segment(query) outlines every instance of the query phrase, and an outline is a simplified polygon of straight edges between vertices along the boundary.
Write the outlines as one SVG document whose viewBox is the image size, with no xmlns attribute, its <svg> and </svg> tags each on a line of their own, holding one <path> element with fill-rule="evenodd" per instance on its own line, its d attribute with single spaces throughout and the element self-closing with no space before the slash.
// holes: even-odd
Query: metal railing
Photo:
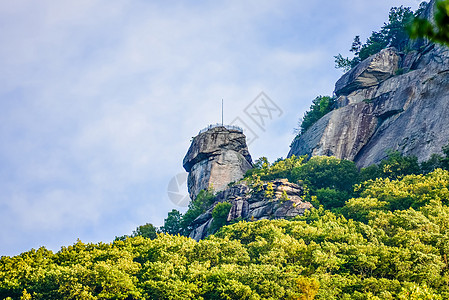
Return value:
<svg viewBox="0 0 449 300">
<path fill-rule="evenodd" d="M 198 135 L 211 129 L 219 127 L 223 127 L 229 130 L 236 130 L 243 133 L 243 129 L 240 127 L 232 125 L 225 125 L 217 123 L 218 124 L 212 124 L 203 129 L 199 131 Z"/>
</svg>

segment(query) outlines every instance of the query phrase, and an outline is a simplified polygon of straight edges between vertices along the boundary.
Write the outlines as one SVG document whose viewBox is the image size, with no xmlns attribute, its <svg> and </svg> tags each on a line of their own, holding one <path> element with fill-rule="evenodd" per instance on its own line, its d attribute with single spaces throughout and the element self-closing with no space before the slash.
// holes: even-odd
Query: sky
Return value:
<svg viewBox="0 0 449 300">
<path fill-rule="evenodd" d="M 287 154 L 299 120 L 317 95 L 332 95 L 335 83 L 343 72 L 334 68 L 334 56 L 341 53 L 347 57 L 354 36 L 359 35 L 363 41 L 386 21 L 390 7 L 402 5 L 417 9 L 419 0 L 340 0 L 307 1 L 287 0 L 174 1 L 62 0 L 2 0 L 0 4 L 0 217 L 0 256 L 10 256 L 43 246 L 54 251 L 80 240 L 84 242 L 111 242 L 115 237 L 131 233 L 137 226 L 149 223 L 160 226 L 172 208 L 185 212 L 185 202 L 179 203 L 167 191 L 183 196 L 186 192 L 182 160 L 194 136 L 207 125 L 221 122 L 221 101 L 224 100 L 224 123 L 239 125 L 246 131 L 253 160 L 265 155 L 271 162 Z M 251 114 L 262 102 L 274 108 L 262 123 Z"/>
</svg>

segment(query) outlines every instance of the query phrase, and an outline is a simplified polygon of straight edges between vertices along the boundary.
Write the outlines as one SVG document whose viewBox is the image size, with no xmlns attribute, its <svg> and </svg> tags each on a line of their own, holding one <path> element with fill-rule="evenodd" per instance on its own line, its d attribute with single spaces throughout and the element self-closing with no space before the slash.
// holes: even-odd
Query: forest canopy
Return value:
<svg viewBox="0 0 449 300">
<path fill-rule="evenodd" d="M 329 157 L 293 157 L 279 160 L 271 164 L 265 159 L 258 159 L 255 168 L 246 176 L 266 179 L 283 177 L 308 186 L 308 198 L 318 206 L 291 220 L 264 220 L 253 222 L 241 221 L 224 227 L 229 204 L 223 203 L 213 212 L 218 232 L 199 242 L 179 234 L 184 230 L 166 223 L 163 228 L 165 232 L 179 230 L 177 234 L 153 233 L 156 229 L 148 224 L 138 227 L 130 237 L 122 237 L 111 243 L 85 244 L 80 241 L 55 253 L 42 247 L 13 257 L 1 257 L 0 262 L 0 299 L 445 299 L 449 298 L 448 256 L 449 252 L 449 173 L 447 166 L 448 146 L 443 155 L 436 155 L 432 158 L 434 169 L 422 174 L 423 163 L 415 165 L 415 159 L 390 152 L 390 157 L 371 170 L 363 169 L 359 171 L 352 162 Z M 210 191 L 205 191 L 191 207 L 194 212 L 210 201 Z M 166 220 L 181 225 L 182 216 L 173 210 Z"/>
</svg>

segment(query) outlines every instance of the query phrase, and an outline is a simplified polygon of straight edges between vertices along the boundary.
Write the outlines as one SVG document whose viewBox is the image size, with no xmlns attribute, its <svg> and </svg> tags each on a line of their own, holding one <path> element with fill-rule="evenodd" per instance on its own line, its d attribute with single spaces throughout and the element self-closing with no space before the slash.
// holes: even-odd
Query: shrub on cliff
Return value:
<svg viewBox="0 0 449 300">
<path fill-rule="evenodd" d="M 449 46 L 449 0 L 441 0 L 436 2 L 436 8 L 433 22 L 426 19 L 420 18 L 415 18 L 413 22 L 409 28 L 410 36 L 413 38 L 427 38 L 434 42 Z"/>
<path fill-rule="evenodd" d="M 388 47 L 394 47 L 400 51 L 405 50 L 409 39 L 408 32 L 408 28 L 412 22 L 415 14 L 419 14 L 425 6 L 423 3 L 414 15 L 410 7 L 405 7 L 403 6 L 391 8 L 389 13 L 388 22 L 383 25 L 379 31 L 373 31 L 371 35 L 363 45 L 360 41 L 360 36 L 356 36 L 351 47 L 350 51 L 354 53 L 354 57 L 352 59 L 343 57 L 340 53 L 335 58 L 335 67 L 342 69 L 346 72 L 371 55 L 375 54 Z"/>
<path fill-rule="evenodd" d="M 229 212 L 232 206 L 232 204 L 227 202 L 222 202 L 224 203 L 218 203 L 214 208 L 212 212 L 212 214 L 213 220 L 209 229 L 210 233 L 215 233 L 217 230 L 226 225 Z"/>
<path fill-rule="evenodd" d="M 180 234 L 188 236 L 192 229 L 191 225 L 194 220 L 200 215 L 204 213 L 213 203 L 215 199 L 215 196 L 212 188 L 207 190 L 201 190 L 195 200 L 191 201 L 189 204 L 188 209 L 185 214 L 181 217 L 180 226 Z"/>
<path fill-rule="evenodd" d="M 298 136 L 306 132 L 307 129 L 309 128 L 325 115 L 331 111 L 335 108 L 335 98 L 327 96 L 318 96 L 312 101 L 312 105 L 310 106 L 309 110 L 305 112 L 304 116 L 302 118 L 299 122 L 299 128 L 294 130 L 297 132 Z"/>
</svg>

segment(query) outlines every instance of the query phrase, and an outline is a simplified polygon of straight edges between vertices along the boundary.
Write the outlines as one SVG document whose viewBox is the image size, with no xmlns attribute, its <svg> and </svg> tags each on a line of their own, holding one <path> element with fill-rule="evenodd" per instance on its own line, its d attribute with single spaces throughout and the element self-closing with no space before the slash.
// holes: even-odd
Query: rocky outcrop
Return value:
<svg viewBox="0 0 449 300">
<path fill-rule="evenodd" d="M 313 205 L 302 200 L 303 190 L 300 186 L 290 183 L 287 179 L 283 179 L 267 182 L 260 182 L 256 185 L 243 182 L 229 184 L 241 180 L 246 171 L 252 167 L 252 161 L 246 145 L 246 139 L 241 129 L 228 126 L 213 126 L 201 131 L 194 139 L 183 161 L 184 168 L 188 173 L 188 187 L 191 199 L 195 199 L 199 192 L 212 186 L 216 195 L 213 204 L 202 214 L 197 217 L 190 225 L 192 229 L 189 237 L 199 240 L 210 234 L 210 229 L 213 222 L 212 212 L 217 203 L 228 202 L 232 205 L 227 217 L 227 223 L 237 220 L 243 220 L 254 221 L 264 219 L 289 218 L 303 214 L 306 209 L 310 209 Z"/>
<path fill-rule="evenodd" d="M 204 213 L 196 218 L 191 225 L 193 229 L 189 236 L 198 241 L 210 234 L 209 229 L 213 221 L 212 212 L 216 204 L 223 202 L 230 202 L 232 205 L 226 221 L 231 222 L 235 219 L 253 221 L 264 219 L 268 219 L 291 218 L 303 214 L 306 209 L 309 209 L 313 206 L 308 202 L 304 202 L 302 198 L 303 194 L 303 189 L 299 186 L 290 182 L 286 179 L 282 179 L 263 183 L 259 188 L 252 188 L 248 185 L 244 183 L 236 184 L 217 194 L 214 204 Z M 272 196 L 268 197 L 266 191 L 272 188 Z"/>
<path fill-rule="evenodd" d="M 246 144 L 246 138 L 241 129 L 228 126 L 212 126 L 195 137 L 183 161 L 183 166 L 188 173 L 188 187 L 191 200 L 195 199 L 200 191 L 212 187 L 215 192 L 222 191 L 227 188 L 228 184 L 241 179 L 247 170 L 252 169 L 252 160 Z"/>
<path fill-rule="evenodd" d="M 443 146 L 449 143 L 449 80 L 449 48 L 435 45 L 425 41 L 410 42 L 411 51 L 402 54 L 392 48 L 386 49 L 362 62 L 354 69 L 345 74 L 336 84 L 337 108 L 319 120 L 302 135 L 294 140 L 288 155 L 331 155 L 343 159 L 354 160 L 360 168 L 379 162 L 386 157 L 386 150 L 396 150 L 406 155 L 414 155 L 421 161 L 426 160 L 434 153 L 440 153 Z M 430 4 L 426 15 L 430 15 Z"/>
<path fill-rule="evenodd" d="M 343 95 L 347 95 L 354 91 L 364 89 L 375 86 L 397 73 L 400 57 L 394 48 L 387 48 L 372 56 L 366 59 L 341 77 L 337 82 L 335 86 L 335 94 L 338 96 Z"/>
</svg>

